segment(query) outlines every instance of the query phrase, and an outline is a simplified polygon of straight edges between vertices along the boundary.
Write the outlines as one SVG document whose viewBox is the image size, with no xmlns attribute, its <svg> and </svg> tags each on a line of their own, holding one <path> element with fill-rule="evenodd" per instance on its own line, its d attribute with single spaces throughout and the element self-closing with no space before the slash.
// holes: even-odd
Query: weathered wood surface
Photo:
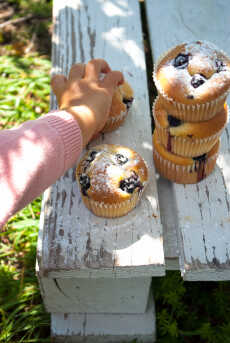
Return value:
<svg viewBox="0 0 230 343">
<path fill-rule="evenodd" d="M 53 342 L 58 343 L 93 343 L 122 342 L 153 343 L 156 337 L 155 314 L 155 308 L 151 297 L 147 310 L 144 314 L 132 314 L 134 315 L 126 314 L 79 314 L 53 313 L 51 316 L 51 331 Z"/>
<path fill-rule="evenodd" d="M 116 219 L 108 219 L 98 218 L 88 211 L 82 203 L 78 187 L 74 179 L 74 168 L 70 170 L 56 184 L 46 191 L 44 198 L 38 246 L 38 271 L 40 275 L 53 278 L 81 278 L 153 276 L 163 275 L 165 271 L 162 231 L 152 153 L 150 114 L 146 75 L 146 68 L 142 40 L 142 33 L 138 1 L 98 1 L 81 0 L 73 1 L 54 1 L 53 67 L 53 73 L 61 72 L 67 74 L 72 64 L 78 62 L 86 62 L 93 58 L 105 58 L 110 64 L 113 69 L 121 70 L 134 89 L 135 99 L 132 110 L 124 125 L 114 132 L 101 137 L 91 144 L 110 143 L 126 145 L 139 152 L 149 164 L 149 184 L 140 203 L 135 210 L 124 217 Z M 52 97 L 52 109 L 56 106 Z"/>
<path fill-rule="evenodd" d="M 171 184 L 172 194 L 175 204 L 174 222 L 172 224 L 172 229 L 177 231 L 180 254 L 180 267 L 185 280 L 230 280 L 230 195 L 230 147 L 229 142 L 230 132 L 228 126 L 222 135 L 220 152 L 215 171 L 205 180 L 195 185 L 181 185 Z M 224 50 L 230 55 L 230 37 L 229 33 L 230 11 L 230 2 L 223 0 L 198 0 L 194 1 L 170 0 L 158 1 L 154 0 L 145 1 L 148 18 L 150 37 L 153 55 L 155 60 L 163 53 L 173 46 L 184 41 L 203 40 L 211 41 Z M 165 215 L 167 215 L 168 198 L 161 199 L 161 207 L 164 206 Z M 173 256 L 177 256 L 175 244 Z"/>
<path fill-rule="evenodd" d="M 77 278 L 65 278 L 60 279 L 42 278 L 41 283 L 41 289 L 45 306 L 47 311 L 53 313 L 115 313 L 138 314 L 145 313 L 150 293 L 151 277 L 147 278 L 127 278 L 117 279 L 111 278 L 90 279 L 92 280 Z"/>
<path fill-rule="evenodd" d="M 166 265 L 166 270 L 179 270 L 179 252 L 176 227 L 177 227 L 177 219 L 175 215 L 177 211 L 176 205 L 174 197 L 173 187 L 172 183 L 168 180 L 158 175 L 157 181 L 157 185 L 159 198 L 161 220 L 163 228 L 163 236 L 164 250 Z"/>
</svg>

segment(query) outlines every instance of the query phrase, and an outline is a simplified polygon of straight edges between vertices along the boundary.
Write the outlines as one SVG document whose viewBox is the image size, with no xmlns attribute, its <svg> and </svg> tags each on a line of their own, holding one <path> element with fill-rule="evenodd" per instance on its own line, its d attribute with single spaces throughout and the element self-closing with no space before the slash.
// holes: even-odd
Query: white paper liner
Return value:
<svg viewBox="0 0 230 343">
<path fill-rule="evenodd" d="M 125 110 L 127 111 L 123 111 L 117 116 L 110 116 L 107 121 L 102 131 L 103 132 L 108 132 L 112 131 L 117 128 L 117 127 L 121 125 L 121 124 L 125 119 L 128 114 L 129 110 Z"/>
<path fill-rule="evenodd" d="M 184 136 L 171 136 L 170 141 L 171 139 L 171 148 L 170 152 L 179 155 L 186 157 L 193 157 L 201 155 L 210 151 L 217 141 L 218 140 L 227 124 L 227 120 L 223 127 L 213 135 L 203 138 L 191 138 Z M 155 109 L 156 99 L 151 110 L 153 114 L 157 132 L 158 133 L 158 137 L 162 145 L 168 150 L 167 148 L 169 132 L 168 128 L 163 128 L 160 124 L 155 113 Z M 227 106 L 228 115 L 229 113 L 229 107 Z"/>
<path fill-rule="evenodd" d="M 161 95 L 164 99 L 164 102 L 165 108 L 169 110 L 171 114 L 176 116 L 179 119 L 190 122 L 197 122 L 206 121 L 214 117 L 220 110 L 223 106 L 229 93 L 229 91 L 223 94 L 213 101 L 202 104 L 189 105 L 176 102 L 169 98 L 164 94 L 161 93 Z"/>
<path fill-rule="evenodd" d="M 125 215 L 133 209 L 134 209 L 140 200 L 143 192 L 145 188 L 145 184 L 143 188 L 143 189 L 137 192 L 133 193 L 130 199 L 123 201 L 122 199 L 120 203 L 108 204 L 107 204 L 103 202 L 95 201 L 86 196 L 82 196 L 84 204 L 86 205 L 86 207 L 96 215 L 100 217 L 111 218 L 120 217 Z"/>
<path fill-rule="evenodd" d="M 189 184 L 196 183 L 203 180 L 198 180 L 197 163 L 194 161 L 193 165 L 185 166 L 174 163 L 162 157 L 154 147 L 154 152 L 153 159 L 154 157 L 155 166 L 158 172 L 164 177 L 176 183 L 185 184 Z M 215 166 L 216 160 L 218 156 L 218 153 L 216 153 L 206 159 L 205 166 L 205 173 L 203 179 L 207 177 L 213 170 Z"/>
<path fill-rule="evenodd" d="M 157 61 L 154 65 L 153 73 L 152 74 L 153 80 L 157 89 L 159 93 L 162 97 L 164 99 L 166 108 L 170 108 L 171 114 L 174 114 L 178 118 L 185 121 L 194 122 L 204 121 L 210 119 L 215 115 L 225 102 L 228 95 L 230 91 L 230 89 L 217 98 L 209 102 L 206 102 L 202 104 L 190 104 L 192 105 L 180 103 L 175 101 L 166 94 L 165 93 L 162 88 L 159 81 L 157 80 L 156 73 L 157 68 L 161 60 L 175 48 L 175 46 L 168 50 L 159 57 Z M 219 49 L 217 50 L 226 56 L 227 55 L 223 50 Z M 187 42 L 182 43 L 177 45 L 182 45 Z M 202 42 L 210 43 L 206 41 L 202 41 Z"/>
</svg>

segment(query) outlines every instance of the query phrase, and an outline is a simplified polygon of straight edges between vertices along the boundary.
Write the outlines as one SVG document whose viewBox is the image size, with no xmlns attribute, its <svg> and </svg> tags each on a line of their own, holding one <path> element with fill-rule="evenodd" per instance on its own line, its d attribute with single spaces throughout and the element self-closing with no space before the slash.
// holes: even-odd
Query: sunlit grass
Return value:
<svg viewBox="0 0 230 343">
<path fill-rule="evenodd" d="M 48 110 L 50 87 L 50 78 L 49 73 L 51 64 L 49 60 L 40 58 L 37 56 L 24 57 L 8 56 L 0 56 L 0 126 L 3 128 L 9 128 L 13 126 L 18 125 L 26 120 L 34 119 L 42 114 L 47 112 Z"/>
<path fill-rule="evenodd" d="M 0 342 L 49 342 L 49 329 L 50 323 L 49 316 L 44 309 L 35 272 L 36 250 L 40 205 L 40 197 L 21 211 L 8 222 L 4 229 L 0 234 L 0 306 Z"/>
</svg>

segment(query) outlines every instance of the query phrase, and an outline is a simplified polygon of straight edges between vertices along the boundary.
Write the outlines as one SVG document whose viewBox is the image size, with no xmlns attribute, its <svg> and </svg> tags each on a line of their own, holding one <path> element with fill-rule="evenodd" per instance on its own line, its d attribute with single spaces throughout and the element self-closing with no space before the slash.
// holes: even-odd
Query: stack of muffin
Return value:
<svg viewBox="0 0 230 343">
<path fill-rule="evenodd" d="M 220 144 L 220 136 L 227 122 L 228 110 L 226 100 L 230 87 L 230 59 L 212 43 L 200 41 L 186 43 L 176 46 L 160 58 L 154 70 L 153 76 L 158 92 L 158 96 L 153 106 L 153 114 L 155 122 L 155 128 L 153 136 L 154 160 L 156 168 L 161 175 L 177 183 L 187 184 L 196 183 L 202 180 L 212 172 L 215 166 Z"/>
</svg>

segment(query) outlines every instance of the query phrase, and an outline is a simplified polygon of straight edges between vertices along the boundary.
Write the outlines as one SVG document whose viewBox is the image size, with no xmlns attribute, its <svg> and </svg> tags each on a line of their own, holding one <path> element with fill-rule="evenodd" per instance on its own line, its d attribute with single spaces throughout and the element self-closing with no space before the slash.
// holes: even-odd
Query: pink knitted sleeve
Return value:
<svg viewBox="0 0 230 343">
<path fill-rule="evenodd" d="M 64 111 L 55 111 L 36 120 L 26 122 L 19 127 L 14 129 L 0 131 L 0 227 L 16 212 L 24 207 L 36 197 L 40 195 L 44 190 L 58 179 L 68 169 L 77 161 L 82 149 L 82 136 L 81 131 L 77 122 L 70 114 Z"/>
</svg>

